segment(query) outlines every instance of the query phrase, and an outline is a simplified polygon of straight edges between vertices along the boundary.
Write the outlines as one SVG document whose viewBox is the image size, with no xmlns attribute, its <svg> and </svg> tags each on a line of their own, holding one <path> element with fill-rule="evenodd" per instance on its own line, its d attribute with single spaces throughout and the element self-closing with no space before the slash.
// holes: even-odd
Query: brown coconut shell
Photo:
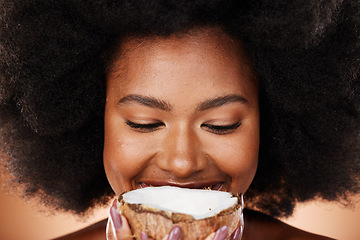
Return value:
<svg viewBox="0 0 360 240">
<path fill-rule="evenodd" d="M 179 226 L 181 229 L 181 239 L 192 240 L 204 240 L 209 235 L 225 225 L 229 228 L 229 233 L 226 239 L 229 239 L 231 235 L 239 225 L 240 218 L 242 213 L 240 198 L 238 196 L 238 203 L 230 208 L 226 209 L 214 216 L 196 220 L 190 215 L 161 210 L 153 208 L 140 204 L 130 204 L 124 201 L 120 195 L 119 200 L 119 210 L 127 219 L 135 239 L 139 239 L 142 232 L 146 233 L 148 237 L 157 240 L 162 239 L 175 226 Z"/>
</svg>

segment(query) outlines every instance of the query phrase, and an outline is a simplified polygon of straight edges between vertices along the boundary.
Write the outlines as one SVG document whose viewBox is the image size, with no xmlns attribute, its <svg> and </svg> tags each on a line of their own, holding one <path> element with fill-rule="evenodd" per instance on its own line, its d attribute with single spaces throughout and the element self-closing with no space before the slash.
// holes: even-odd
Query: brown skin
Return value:
<svg viewBox="0 0 360 240">
<path fill-rule="evenodd" d="M 130 190 L 148 186 L 169 185 L 192 188 L 212 187 L 213 189 L 235 193 L 245 193 L 254 178 L 258 162 L 259 138 L 259 107 L 258 82 L 252 71 L 248 60 L 241 46 L 241 42 L 230 37 L 218 28 L 202 28 L 183 35 L 171 36 L 167 38 L 156 37 L 143 39 L 129 38 L 120 45 L 121 52 L 115 60 L 107 76 L 107 95 L 105 113 L 104 167 L 110 184 L 117 195 Z M 243 239 L 327 239 L 301 231 L 272 218 L 253 211 L 245 211 L 245 229 Z M 105 229 L 106 219 L 86 231 L 82 231 L 63 239 L 105 239 Z M 130 232 L 125 226 L 121 233 Z M 122 225 L 127 226 L 125 218 Z"/>
<path fill-rule="evenodd" d="M 237 42 L 219 32 L 217 37 L 210 29 L 181 37 L 159 38 L 143 40 L 135 39 L 126 41 L 122 46 L 122 58 L 115 61 L 107 79 L 107 98 L 105 112 L 105 130 L 104 167 L 110 184 L 117 195 L 127 191 L 150 185 L 170 185 L 193 188 L 203 188 L 218 184 L 222 191 L 237 193 L 245 193 L 254 177 L 257 167 L 259 143 L 259 114 L 257 82 L 243 58 Z M 133 124 L 154 124 L 159 127 L 144 129 L 133 128 Z M 212 130 L 213 126 L 226 128 L 235 125 L 233 129 L 221 131 Z M 225 99 L 221 104 L 211 104 L 211 100 Z M 149 102 L 154 100 L 164 105 L 157 104 Z M 128 126 L 127 121 L 134 123 Z"/>
</svg>

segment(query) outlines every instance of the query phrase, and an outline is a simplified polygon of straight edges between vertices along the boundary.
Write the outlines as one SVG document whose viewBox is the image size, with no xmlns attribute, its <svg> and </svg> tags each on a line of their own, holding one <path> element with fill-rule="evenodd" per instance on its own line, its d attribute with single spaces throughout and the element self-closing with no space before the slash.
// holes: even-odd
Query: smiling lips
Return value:
<svg viewBox="0 0 360 240">
<path fill-rule="evenodd" d="M 197 189 L 207 189 L 220 191 L 223 190 L 224 183 L 223 182 L 201 183 L 181 183 L 163 182 L 142 182 L 138 183 L 139 188 L 151 187 L 164 186 L 172 186 L 184 188 Z"/>
</svg>

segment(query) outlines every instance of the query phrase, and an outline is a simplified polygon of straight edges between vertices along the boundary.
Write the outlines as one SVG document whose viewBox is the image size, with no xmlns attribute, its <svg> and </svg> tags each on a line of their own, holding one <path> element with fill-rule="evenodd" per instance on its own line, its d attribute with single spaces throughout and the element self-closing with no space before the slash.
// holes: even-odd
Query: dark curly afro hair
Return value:
<svg viewBox="0 0 360 240">
<path fill-rule="evenodd" d="M 360 153 L 360 2 L 356 0 L 296 0 L 292 1 L 272 0 L 242 1 L 220 0 L 127 0 L 11 0 L 0 0 L 0 151 L 9 158 L 6 165 L 13 173 L 18 183 L 24 184 L 27 196 L 41 196 L 44 201 L 61 209 L 82 213 L 98 204 L 106 202 L 113 194 L 105 175 L 102 161 L 105 90 L 105 79 L 106 71 L 115 43 L 127 36 L 167 36 L 174 33 L 186 33 L 191 29 L 207 26 L 219 26 L 232 37 L 242 39 L 260 81 L 261 121 L 261 140 L 258 172 L 246 196 L 249 206 L 275 216 L 286 216 L 291 214 L 296 203 L 318 198 L 330 200 L 347 200 L 352 194 L 359 193 Z"/>
</svg>

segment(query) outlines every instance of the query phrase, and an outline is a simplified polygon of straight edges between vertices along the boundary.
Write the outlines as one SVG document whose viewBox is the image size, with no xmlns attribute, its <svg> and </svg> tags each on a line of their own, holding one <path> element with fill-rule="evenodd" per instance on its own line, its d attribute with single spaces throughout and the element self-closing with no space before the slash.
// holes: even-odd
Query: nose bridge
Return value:
<svg viewBox="0 0 360 240">
<path fill-rule="evenodd" d="M 201 155 L 199 152 L 199 145 L 197 137 L 193 130 L 185 124 L 180 126 L 174 127 L 168 131 L 166 138 L 164 139 L 162 152 L 161 156 L 159 160 L 159 167 L 167 171 L 171 172 L 178 177 L 185 177 L 189 176 L 193 173 L 205 168 L 206 164 L 205 159 L 202 159 Z"/>
</svg>

